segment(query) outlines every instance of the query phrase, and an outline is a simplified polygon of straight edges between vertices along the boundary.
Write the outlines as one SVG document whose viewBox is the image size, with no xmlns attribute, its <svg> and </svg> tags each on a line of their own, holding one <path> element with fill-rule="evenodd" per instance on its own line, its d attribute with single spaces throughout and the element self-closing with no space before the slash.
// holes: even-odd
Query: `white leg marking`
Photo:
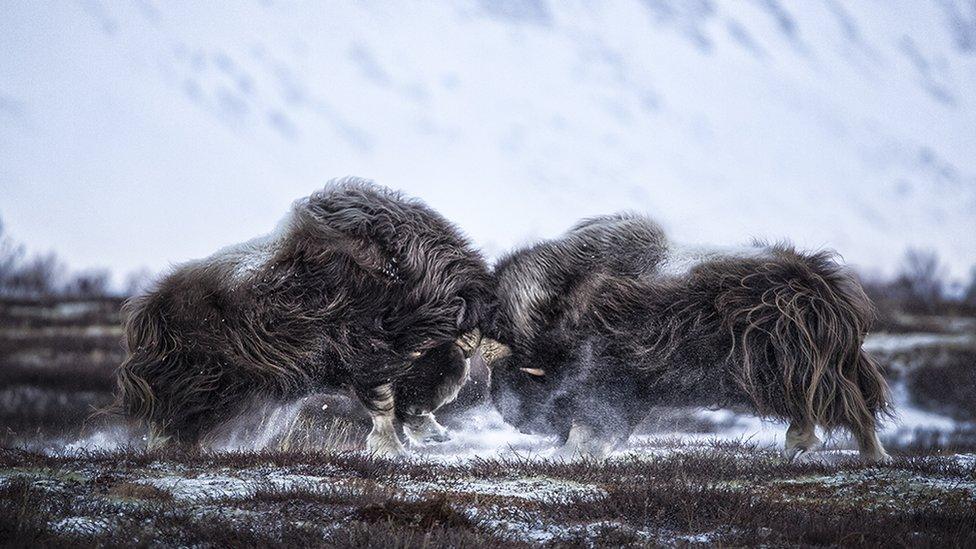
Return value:
<svg viewBox="0 0 976 549">
<path fill-rule="evenodd" d="M 420 415 L 409 416 L 403 420 L 403 428 L 405 436 L 414 444 L 421 446 L 434 442 L 443 442 L 451 440 L 447 429 L 438 423 L 433 413 L 418 414 Z"/>
<path fill-rule="evenodd" d="M 789 461 L 793 461 L 796 457 L 805 452 L 812 451 L 820 447 L 821 441 L 816 435 L 815 425 L 795 422 L 791 422 L 786 434 L 786 439 L 784 453 L 784 457 Z"/>
<path fill-rule="evenodd" d="M 870 462 L 879 463 L 889 463 L 892 459 L 885 450 L 879 439 L 877 432 L 872 430 L 867 434 L 858 438 L 859 451 L 862 459 Z"/>
<path fill-rule="evenodd" d="M 374 396 L 371 404 L 372 429 L 367 437 L 366 446 L 367 451 L 380 456 L 394 456 L 404 454 L 404 449 L 396 434 L 394 422 L 394 402 L 392 384 L 384 384 L 372 391 Z"/>
<path fill-rule="evenodd" d="M 150 424 L 149 431 L 146 438 L 147 440 L 147 450 L 155 450 L 163 448 L 169 445 L 171 441 L 171 437 L 162 433 L 164 432 L 156 424 Z"/>
<path fill-rule="evenodd" d="M 576 458 L 604 459 L 615 446 L 614 442 L 599 436 L 594 429 L 584 424 L 573 421 L 572 425 L 565 445 L 554 454 L 553 458 L 565 460 Z"/>
</svg>

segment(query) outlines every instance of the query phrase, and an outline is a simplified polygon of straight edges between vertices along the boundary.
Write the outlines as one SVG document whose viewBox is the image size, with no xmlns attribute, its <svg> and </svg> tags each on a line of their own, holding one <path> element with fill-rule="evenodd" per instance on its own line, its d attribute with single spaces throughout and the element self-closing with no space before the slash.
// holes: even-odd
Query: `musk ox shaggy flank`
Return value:
<svg viewBox="0 0 976 549">
<path fill-rule="evenodd" d="M 409 437 L 435 441 L 447 436 L 432 414 L 439 406 L 453 399 L 467 375 L 467 359 L 491 300 L 490 275 L 484 260 L 451 223 L 421 202 L 362 180 L 340 180 L 294 204 L 293 209 L 272 235 L 224 250 L 210 257 L 177 267 L 146 294 L 133 299 L 125 306 L 125 330 L 128 355 L 118 371 L 117 410 L 149 424 L 151 443 L 171 440 L 185 444 L 199 443 L 219 424 L 242 411 L 252 397 L 293 398 L 340 386 L 350 386 L 374 418 L 366 448 L 384 455 L 403 451 L 393 423 L 398 418 Z"/>
<path fill-rule="evenodd" d="M 626 439 L 654 406 L 712 406 L 745 407 L 762 416 L 789 420 L 785 454 L 790 458 L 819 444 L 814 428 L 847 428 L 854 436 L 864 457 L 875 461 L 888 458 L 876 435 L 877 421 L 889 410 L 888 390 L 878 364 L 861 347 L 873 315 L 872 306 L 853 276 L 827 253 L 805 254 L 785 245 L 758 245 L 740 250 L 694 250 L 674 246 L 655 223 L 639 215 L 623 214 L 584 221 L 560 238 L 512 253 L 496 266 L 497 303 L 493 320 L 486 326 L 483 352 L 491 361 L 491 398 L 505 420 L 524 431 L 556 435 L 565 443 L 560 453 L 601 456 Z"/>
</svg>

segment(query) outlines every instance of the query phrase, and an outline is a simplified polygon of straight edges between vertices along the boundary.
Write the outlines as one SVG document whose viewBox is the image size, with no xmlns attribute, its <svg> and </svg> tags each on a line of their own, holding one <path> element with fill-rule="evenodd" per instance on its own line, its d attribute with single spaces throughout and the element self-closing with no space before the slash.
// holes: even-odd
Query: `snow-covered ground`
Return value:
<svg viewBox="0 0 976 549">
<path fill-rule="evenodd" d="M 835 247 L 853 264 L 889 272 L 907 245 L 934 247 L 960 277 L 976 260 L 976 32 L 976 8 L 966 0 L 811 2 L 626 0 L 621 2 L 460 0 L 434 3 L 245 1 L 231 3 L 86 0 L 60 3 L 10 2 L 0 18 L 0 211 L 10 232 L 34 249 L 56 248 L 73 265 L 157 269 L 269 231 L 291 202 L 339 175 L 362 175 L 422 197 L 468 231 L 492 255 L 529 239 L 556 235 L 582 216 L 629 208 L 651 212 L 679 241 L 739 245 L 754 237 L 791 238 L 804 247 Z"/>
<path fill-rule="evenodd" d="M 881 468 L 842 459 L 831 465 L 810 461 L 789 465 L 770 452 L 728 444 L 723 447 L 661 447 L 652 452 L 620 454 L 602 462 L 555 462 L 539 459 L 485 457 L 481 459 L 445 463 L 422 458 L 388 461 L 360 455 L 315 454 L 276 458 L 273 454 L 161 455 L 134 453 L 87 454 L 57 458 L 0 450 L 0 512 L 18 511 L 18 535 L 53 536 L 62 543 L 133 542 L 140 540 L 180 546 L 214 542 L 223 535 L 257 537 L 278 544 L 286 531 L 293 544 L 349 544 L 357 525 L 365 524 L 373 547 L 384 526 L 397 536 L 418 531 L 426 546 L 457 546 L 457 539 L 444 541 L 443 534 L 485 536 L 476 543 L 573 543 L 599 546 L 631 543 L 753 545 L 774 533 L 795 543 L 810 534 L 842 541 L 873 529 L 887 541 L 925 538 L 949 542 L 962 534 L 972 538 L 971 522 L 976 493 L 972 461 L 942 457 L 900 459 Z M 852 523 L 824 521 L 856 512 L 858 519 Z M 792 514 L 825 517 L 815 523 L 787 518 Z"/>
<path fill-rule="evenodd" d="M 452 441 L 420 448 L 397 460 L 378 459 L 361 450 L 368 423 L 340 395 L 319 395 L 302 402 L 251 407 L 254 413 L 226 426 L 207 451 L 146 450 L 140 432 L 119 426 L 95 430 L 63 429 L 48 437 L 29 429 L 19 443 L 0 446 L 0 539 L 20 545 L 258 545 L 427 546 L 434 547 L 559 544 L 592 546 L 647 545 L 802 545 L 814 540 L 823 545 L 843 545 L 856 538 L 877 544 L 950 546 L 976 543 L 971 526 L 976 519 L 976 458 L 970 441 L 959 447 L 928 436 L 915 446 L 915 431 L 953 433 L 965 425 L 928 411 L 909 396 L 911 372 L 944 365 L 933 359 L 954 351 L 972 351 L 973 341 L 953 334 L 872 335 L 866 346 L 890 367 L 899 419 L 884 428 L 895 460 L 883 465 L 861 463 L 840 435 L 823 451 L 806 454 L 789 464 L 777 452 L 786 426 L 727 411 L 692 411 L 693 421 L 679 413 L 661 422 L 678 427 L 644 430 L 606 460 L 552 460 L 554 440 L 517 433 L 487 404 L 441 418 L 452 428 Z M 0 389 L 0 413 L 17 412 L 30 421 L 67 408 L 62 400 L 79 392 L 53 386 L 22 385 L 20 398 Z M 74 340 L 73 347 L 90 348 L 94 334 Z M 938 324 L 970 332 L 973 326 L 954 322 Z M 45 362 L 15 363 L 42 372 Z M 58 355 L 34 348 L 47 361 Z M 91 408 L 74 406 L 80 419 Z M 963 360 L 951 363 L 955 369 L 970 366 Z"/>
</svg>

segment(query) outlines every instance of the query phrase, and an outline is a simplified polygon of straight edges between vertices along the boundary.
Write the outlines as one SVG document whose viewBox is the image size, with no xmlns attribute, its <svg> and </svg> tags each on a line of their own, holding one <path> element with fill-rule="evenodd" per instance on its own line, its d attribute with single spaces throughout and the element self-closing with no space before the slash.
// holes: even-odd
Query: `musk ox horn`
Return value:
<svg viewBox="0 0 976 549">
<path fill-rule="evenodd" d="M 520 370 L 534 376 L 540 377 L 545 376 L 545 370 L 538 368 L 532 368 L 524 367 L 519 369 Z"/>
<path fill-rule="evenodd" d="M 493 339 L 486 337 L 482 338 L 478 349 L 482 356 L 486 365 L 490 369 L 495 361 L 512 354 L 510 347 Z"/>
<path fill-rule="evenodd" d="M 476 328 L 461 335 L 455 342 L 455 343 L 462 351 L 465 357 L 469 358 L 482 343 L 482 337 L 480 329 Z"/>
</svg>

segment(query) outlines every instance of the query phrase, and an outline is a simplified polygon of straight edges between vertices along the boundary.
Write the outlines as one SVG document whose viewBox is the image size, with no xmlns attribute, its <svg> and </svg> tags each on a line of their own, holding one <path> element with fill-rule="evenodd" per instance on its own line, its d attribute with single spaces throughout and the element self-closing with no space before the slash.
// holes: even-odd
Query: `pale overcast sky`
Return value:
<svg viewBox="0 0 976 549">
<path fill-rule="evenodd" d="M 106 266 L 121 274 L 144 266 L 156 270 L 269 231 L 292 202 L 335 177 L 357 174 L 422 197 L 466 230 L 491 255 L 535 238 L 556 235 L 580 217 L 626 208 L 654 214 L 677 240 L 733 244 L 755 237 L 791 239 L 806 247 L 833 247 L 862 268 L 890 273 L 907 246 L 933 247 L 960 277 L 976 262 L 976 19 L 971 3 L 870 1 L 753 3 L 561 2 L 310 3 L 298 2 L 88 2 L 5 2 L 0 20 L 0 213 L 10 234 L 36 251 L 55 250 L 75 268 Z"/>
</svg>

